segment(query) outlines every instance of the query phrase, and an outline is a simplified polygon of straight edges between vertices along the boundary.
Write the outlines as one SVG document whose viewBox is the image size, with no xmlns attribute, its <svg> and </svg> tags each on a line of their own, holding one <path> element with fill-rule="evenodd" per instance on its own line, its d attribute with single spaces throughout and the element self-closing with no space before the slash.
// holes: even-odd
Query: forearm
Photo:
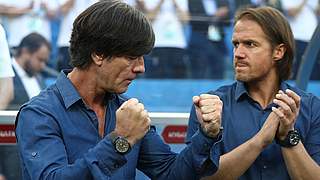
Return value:
<svg viewBox="0 0 320 180">
<path fill-rule="evenodd" d="M 22 149 L 22 159 L 30 175 L 31 179 L 39 180 L 44 179 L 52 180 L 69 179 L 86 180 L 92 177 L 95 179 L 108 179 L 120 168 L 127 162 L 124 156 L 116 153 L 112 147 L 110 140 L 104 139 L 92 149 L 89 149 L 87 153 L 83 154 L 83 156 L 79 158 L 72 163 L 67 161 L 67 158 L 59 144 L 55 148 L 57 152 L 51 153 L 46 153 L 42 158 L 38 157 L 37 158 L 38 154 L 45 154 L 45 153 L 40 152 L 32 159 L 28 158 L 28 154 L 33 154 Z M 119 163 L 119 166 L 115 167 L 114 164 Z M 43 161 L 43 159 L 48 159 L 48 161 Z M 48 150 L 45 152 L 49 152 Z"/>
<path fill-rule="evenodd" d="M 216 180 L 222 179 L 226 180 L 237 179 L 249 168 L 259 155 L 263 149 L 263 146 L 259 139 L 259 136 L 255 136 L 249 140 L 236 148 L 230 152 L 220 157 L 219 169 L 218 170 L 214 175 L 209 177 L 203 178 L 203 180 L 211 180 L 218 179 Z"/>
<path fill-rule="evenodd" d="M 92 177 L 95 179 L 107 179 L 112 176 L 112 174 L 126 163 L 125 157 L 115 152 L 109 135 L 108 135 L 97 144 L 89 148 L 85 144 L 84 147 L 76 158 L 66 151 L 66 146 L 61 133 L 55 121 L 40 114 L 31 112 L 29 108 L 23 108 L 17 116 L 18 120 L 16 124 L 16 135 L 19 149 L 21 156 L 22 165 L 27 169 L 28 175 L 32 179 L 36 180 L 45 179 L 91 179 L 87 177 Z M 120 166 L 114 167 L 114 164 L 117 162 Z"/>
<path fill-rule="evenodd" d="M 308 180 L 314 180 L 319 179 L 320 175 L 320 168 L 318 164 L 313 160 L 307 152 L 302 143 L 300 142 L 297 146 L 290 148 L 282 148 L 282 152 L 287 168 L 289 174 L 291 178 L 291 179 Z"/>
<path fill-rule="evenodd" d="M 217 170 L 219 162 L 220 154 L 220 145 L 221 137 L 216 139 L 207 138 L 203 134 L 198 131 L 190 140 L 187 147 L 186 147 L 178 154 L 172 152 L 167 144 L 163 143 L 162 139 L 155 131 L 151 130 L 143 139 L 141 146 L 139 157 L 139 162 L 145 162 L 143 163 L 139 163 L 138 169 L 142 170 L 146 174 L 152 179 L 164 180 L 173 179 L 195 179 L 213 174 Z"/>
<path fill-rule="evenodd" d="M 13 85 L 13 81 L 11 77 L 9 78 L 0 78 L 0 110 L 3 109 L 5 109 L 12 99 L 14 95 Z"/>
</svg>

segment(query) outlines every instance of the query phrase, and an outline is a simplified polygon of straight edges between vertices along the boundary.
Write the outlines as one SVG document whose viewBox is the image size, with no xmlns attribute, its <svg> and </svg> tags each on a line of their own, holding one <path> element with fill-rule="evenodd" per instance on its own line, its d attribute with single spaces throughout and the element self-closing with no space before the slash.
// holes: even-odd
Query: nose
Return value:
<svg viewBox="0 0 320 180">
<path fill-rule="evenodd" d="M 234 59 L 235 58 L 241 59 L 245 57 L 244 48 L 240 43 L 237 47 L 234 47 L 233 51 L 234 55 Z"/>
<path fill-rule="evenodd" d="M 144 60 L 143 56 L 139 57 L 138 58 L 134 64 L 133 72 L 136 73 L 144 73 L 145 71 Z"/>
</svg>

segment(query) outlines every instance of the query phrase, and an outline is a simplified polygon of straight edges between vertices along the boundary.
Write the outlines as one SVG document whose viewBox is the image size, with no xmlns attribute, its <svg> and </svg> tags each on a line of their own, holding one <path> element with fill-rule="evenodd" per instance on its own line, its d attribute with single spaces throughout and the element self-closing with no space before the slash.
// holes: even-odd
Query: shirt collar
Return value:
<svg viewBox="0 0 320 180">
<path fill-rule="evenodd" d="M 17 62 L 15 58 L 12 58 L 12 64 L 14 68 L 15 69 L 17 74 L 21 77 L 28 77 L 25 71 Z"/>
<path fill-rule="evenodd" d="M 241 96 L 245 94 L 248 96 L 249 93 L 247 91 L 245 86 L 243 82 L 237 81 L 236 83 L 235 96 L 235 100 L 238 101 Z"/>
<path fill-rule="evenodd" d="M 67 109 L 74 104 L 80 100 L 82 100 L 82 98 L 70 80 L 67 76 L 67 74 L 71 72 L 71 70 L 62 70 L 56 82 L 57 88 L 59 91 L 62 97 L 64 104 Z M 112 93 L 111 93 L 106 96 L 105 97 L 105 101 L 113 100 L 116 96 L 116 94 Z"/>
<path fill-rule="evenodd" d="M 245 95 L 249 96 L 249 94 L 246 88 L 244 83 L 239 81 L 237 81 L 236 84 L 235 96 L 235 100 L 238 101 L 241 96 Z M 283 92 L 284 91 L 289 88 L 289 86 L 284 80 L 282 83 L 281 81 L 280 88 Z"/>
<path fill-rule="evenodd" d="M 81 99 L 81 97 L 76 89 L 73 85 L 71 81 L 67 78 L 67 74 L 72 71 L 70 70 L 62 70 L 56 81 L 57 88 L 59 91 L 62 97 L 64 104 L 67 109 L 72 105 Z"/>
</svg>

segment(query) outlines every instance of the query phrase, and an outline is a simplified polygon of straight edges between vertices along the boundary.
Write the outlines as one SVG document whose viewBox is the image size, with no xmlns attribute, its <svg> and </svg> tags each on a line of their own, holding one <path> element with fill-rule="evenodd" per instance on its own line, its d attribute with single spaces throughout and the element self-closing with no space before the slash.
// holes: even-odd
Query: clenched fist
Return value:
<svg viewBox="0 0 320 180">
<path fill-rule="evenodd" d="M 150 127 L 151 121 L 148 114 L 147 110 L 144 109 L 144 105 L 141 103 L 135 98 L 132 98 L 122 104 L 116 112 L 116 126 L 114 131 L 119 135 L 126 138 L 132 147 L 138 140 L 139 140 L 144 137 L 144 136 L 148 131 Z"/>
<path fill-rule="evenodd" d="M 194 96 L 193 98 L 193 102 L 195 106 L 196 110 L 197 117 L 204 133 L 205 133 L 210 137 L 214 138 L 218 135 L 220 131 L 221 123 L 222 111 L 223 103 L 218 96 L 209 94 L 202 94 L 199 96 Z"/>
</svg>

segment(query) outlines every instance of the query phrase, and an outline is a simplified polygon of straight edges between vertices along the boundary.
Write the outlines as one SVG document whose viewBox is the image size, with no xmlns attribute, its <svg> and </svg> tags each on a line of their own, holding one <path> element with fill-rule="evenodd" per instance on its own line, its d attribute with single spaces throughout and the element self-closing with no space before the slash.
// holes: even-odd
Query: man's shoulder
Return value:
<svg viewBox="0 0 320 180">
<path fill-rule="evenodd" d="M 21 106 L 16 117 L 15 125 L 17 126 L 18 122 L 19 118 L 20 120 L 23 113 L 24 118 L 28 118 L 32 117 L 36 114 L 45 114 L 53 117 L 56 116 L 60 115 L 62 111 L 61 109 L 63 108 L 61 97 L 57 94 L 58 92 L 51 86 L 43 90 L 36 96 L 32 98 L 27 102 Z"/>
<path fill-rule="evenodd" d="M 236 88 L 237 82 L 233 82 L 232 84 L 224 85 L 221 86 L 214 90 L 212 90 L 207 93 L 212 94 L 219 96 L 221 98 L 225 98 L 232 95 L 233 94 L 234 94 Z"/>
<path fill-rule="evenodd" d="M 58 108 L 59 104 L 61 104 L 61 97 L 55 85 L 52 85 L 47 88 L 43 90 L 36 96 L 32 98 L 20 108 L 20 110 L 23 108 L 27 107 L 41 109 L 46 110 Z"/>
<path fill-rule="evenodd" d="M 319 114 L 317 115 L 320 116 L 320 110 L 319 112 L 320 106 L 320 98 L 313 94 L 309 92 L 304 91 L 296 87 L 289 86 L 289 90 L 290 89 L 299 95 L 301 99 L 300 100 L 300 107 L 302 111 L 307 112 L 308 112 L 314 116 L 315 114 Z"/>
<path fill-rule="evenodd" d="M 320 103 L 320 101 L 319 97 L 318 97 L 313 94 L 309 92 L 307 92 L 299 88 L 288 85 L 289 89 L 293 91 L 298 94 L 301 98 L 302 103 L 303 102 L 308 101 L 317 101 L 315 102 Z"/>
</svg>

